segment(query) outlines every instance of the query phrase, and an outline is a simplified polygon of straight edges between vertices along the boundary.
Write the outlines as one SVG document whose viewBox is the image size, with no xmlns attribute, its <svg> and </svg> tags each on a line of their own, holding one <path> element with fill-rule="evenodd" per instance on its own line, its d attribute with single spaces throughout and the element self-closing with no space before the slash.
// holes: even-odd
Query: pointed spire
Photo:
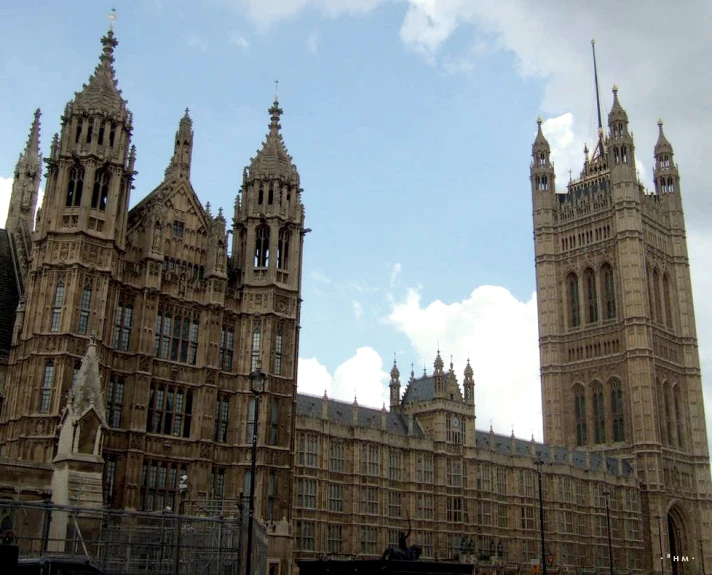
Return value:
<svg viewBox="0 0 712 575">
<path fill-rule="evenodd" d="M 69 391 L 69 398 L 68 402 L 77 418 L 82 415 L 92 406 L 104 423 L 105 421 L 105 412 L 96 345 L 96 337 L 92 336 L 78 373 Z"/>
<path fill-rule="evenodd" d="M 411 362 L 411 368 L 410 377 L 410 381 L 412 381 L 415 379 L 414 374 L 414 364 L 415 363 Z"/>
<path fill-rule="evenodd" d="M 40 135 L 40 123 L 41 111 L 38 107 L 34 114 L 34 119 L 30 131 L 24 154 L 26 158 L 31 155 L 40 156 L 40 143 L 39 139 Z"/>
<path fill-rule="evenodd" d="M 298 174 L 291 157 L 287 151 L 280 131 L 281 127 L 280 119 L 283 112 L 276 97 L 268 112 L 270 116 L 269 130 L 262 148 L 251 161 L 250 168 L 250 176 L 280 176 L 298 180 Z"/>
<path fill-rule="evenodd" d="M 99 111 L 106 112 L 118 119 L 122 119 L 127 114 L 126 103 L 121 97 L 117 84 L 113 67 L 114 59 L 114 50 L 119 43 L 114 34 L 112 21 L 108 32 L 101 38 L 102 50 L 98 64 L 88 82 L 75 97 L 74 106 L 85 111 Z M 65 110 L 66 115 L 69 110 Z"/>
<path fill-rule="evenodd" d="M 278 136 L 281 128 L 280 119 L 283 111 L 280 107 L 276 95 L 272 106 L 269 108 L 270 118 L 269 131 L 270 135 L 274 136 Z"/>
<path fill-rule="evenodd" d="M 473 379 L 473 369 L 470 362 L 470 358 L 468 356 L 466 366 L 464 372 L 465 378 L 469 380 L 469 379 Z"/>
<path fill-rule="evenodd" d="M 613 95 L 613 103 L 611 109 L 609 113 L 608 120 L 609 126 L 613 125 L 614 122 L 622 122 L 626 124 L 628 123 L 628 117 L 626 112 L 621 105 L 618 98 L 618 87 L 614 84 L 612 89 Z"/>
<path fill-rule="evenodd" d="M 392 383 L 399 381 L 400 373 L 397 364 L 396 358 L 394 352 L 394 359 L 392 368 L 390 372 L 391 382 Z"/>
<path fill-rule="evenodd" d="M 189 109 L 186 107 L 184 115 L 181 119 L 175 136 L 174 153 L 169 165 L 165 173 L 166 180 L 170 177 L 183 177 L 189 179 L 190 175 L 193 141 L 193 125 L 189 113 Z"/>
<path fill-rule="evenodd" d="M 670 143 L 667 139 L 664 133 L 663 128 L 663 120 L 659 118 L 658 123 L 659 133 L 654 152 L 655 156 L 657 156 L 661 153 L 666 153 L 670 154 L 673 152 L 672 147 Z"/>
</svg>

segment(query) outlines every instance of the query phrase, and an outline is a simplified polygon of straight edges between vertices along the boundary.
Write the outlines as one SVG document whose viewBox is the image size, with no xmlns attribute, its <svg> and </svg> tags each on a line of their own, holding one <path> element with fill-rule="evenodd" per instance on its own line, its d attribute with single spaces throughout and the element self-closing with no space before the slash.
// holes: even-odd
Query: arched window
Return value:
<svg viewBox="0 0 712 575">
<path fill-rule="evenodd" d="M 665 423 L 667 438 L 667 445 L 675 445 L 674 436 L 674 430 L 672 416 L 670 387 L 667 381 L 663 383 L 664 406 Z"/>
<path fill-rule="evenodd" d="M 90 311 L 92 292 L 91 285 L 86 285 L 82 293 L 78 331 L 81 334 L 86 334 L 87 332 Z"/>
<path fill-rule="evenodd" d="M 108 199 L 108 193 L 110 177 L 109 172 L 105 169 L 101 169 L 96 171 L 92 193 L 91 208 L 105 211 Z"/>
<path fill-rule="evenodd" d="M 674 190 L 673 179 L 669 177 L 667 181 L 667 191 L 669 192 L 673 192 Z"/>
<path fill-rule="evenodd" d="M 626 146 L 622 146 L 621 151 L 621 159 L 622 163 L 627 163 L 627 150 Z"/>
<path fill-rule="evenodd" d="M 587 323 L 593 323 L 598 321 L 597 298 L 595 276 L 593 271 L 591 268 L 587 268 L 584 272 L 584 282 L 586 293 L 587 319 Z"/>
<path fill-rule="evenodd" d="M 599 384 L 595 384 L 592 388 L 593 411 L 594 423 L 594 444 L 602 444 L 606 442 L 605 415 L 605 407 L 603 390 Z"/>
<path fill-rule="evenodd" d="M 259 327 L 256 327 L 253 333 L 252 340 L 251 363 L 251 372 L 258 370 L 258 365 L 260 361 L 261 351 L 261 332 Z"/>
<path fill-rule="evenodd" d="M 587 427 L 586 423 L 587 419 L 586 406 L 586 398 L 585 391 L 582 386 L 577 386 L 574 390 L 575 423 L 576 425 L 576 446 L 583 446 L 587 444 Z"/>
<path fill-rule="evenodd" d="M 673 327 L 672 309 L 669 277 L 667 273 L 663 273 L 663 295 L 665 310 L 666 319 L 666 323 L 669 328 Z"/>
<path fill-rule="evenodd" d="M 277 258 L 277 267 L 284 270 L 288 269 L 289 249 L 290 231 L 286 228 L 284 228 L 280 231 L 279 236 Z"/>
<path fill-rule="evenodd" d="M 277 332 L 275 338 L 275 346 L 274 367 L 274 371 L 275 375 L 281 375 L 282 371 L 283 349 L 283 344 L 282 325 L 280 324 L 277 328 Z"/>
<path fill-rule="evenodd" d="M 79 206 L 81 202 L 84 174 L 84 169 L 80 166 L 73 166 L 70 170 L 68 183 L 67 187 L 66 204 L 67 207 L 72 207 Z"/>
<path fill-rule="evenodd" d="M 664 193 L 664 192 L 668 192 L 667 191 L 666 181 L 665 178 L 660 178 L 660 191 Z"/>
<path fill-rule="evenodd" d="M 578 327 L 580 323 L 579 290 L 578 279 L 575 273 L 570 273 L 567 279 L 568 306 L 569 312 L 569 323 L 570 327 Z"/>
<path fill-rule="evenodd" d="M 82 131 L 82 125 L 80 122 L 77 126 L 75 134 L 75 143 L 78 143 L 80 139 Z"/>
<path fill-rule="evenodd" d="M 269 264 L 269 252 L 270 230 L 268 226 L 263 225 L 256 228 L 256 236 L 254 258 L 254 268 L 266 268 Z"/>
<path fill-rule="evenodd" d="M 660 287 L 660 279 L 659 274 L 657 268 L 653 268 L 652 277 L 653 298 L 654 302 L 655 310 L 655 320 L 659 323 L 663 323 L 661 300 Z"/>
<path fill-rule="evenodd" d="M 112 123 L 109 136 L 109 143 L 110 149 L 114 147 L 115 136 L 116 130 L 116 125 Z"/>
<path fill-rule="evenodd" d="M 258 204 L 261 205 L 264 203 L 264 191 L 262 187 L 260 187 L 258 191 Z"/>
<path fill-rule="evenodd" d="M 614 160 L 615 164 L 619 164 L 620 162 L 620 160 L 619 151 L 617 147 L 614 147 L 613 151 L 614 153 Z"/>
<path fill-rule="evenodd" d="M 620 442 L 625 440 L 624 410 L 623 397 L 620 381 L 614 379 L 611 383 L 611 410 L 613 429 L 613 442 Z"/>
<path fill-rule="evenodd" d="M 41 390 L 39 412 L 42 413 L 49 413 L 51 402 L 54 377 L 54 360 L 51 359 L 46 361 L 44 373 Z"/>
<path fill-rule="evenodd" d="M 60 327 L 62 311 L 65 290 L 64 281 L 59 280 L 56 287 L 51 315 L 50 326 L 50 331 L 54 333 L 58 332 Z"/>
<path fill-rule="evenodd" d="M 274 203 L 274 190 L 272 185 L 271 184 L 268 190 L 268 204 L 271 205 Z"/>
<path fill-rule="evenodd" d="M 601 278 L 603 297 L 603 304 L 606 319 L 612 319 L 616 317 L 616 308 L 615 287 L 613 274 L 613 270 L 610 264 L 606 263 L 601 267 Z"/>
<path fill-rule="evenodd" d="M 673 401 L 675 416 L 677 439 L 677 447 L 683 450 L 684 446 L 683 417 L 681 395 L 679 385 L 675 385 L 673 389 Z"/>
</svg>

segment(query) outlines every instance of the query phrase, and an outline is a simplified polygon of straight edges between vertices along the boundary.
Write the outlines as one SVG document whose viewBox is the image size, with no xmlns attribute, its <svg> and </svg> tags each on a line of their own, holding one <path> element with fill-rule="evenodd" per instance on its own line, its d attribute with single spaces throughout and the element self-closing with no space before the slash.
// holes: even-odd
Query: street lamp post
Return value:
<svg viewBox="0 0 712 575">
<path fill-rule="evenodd" d="M 665 573 L 664 564 L 664 554 L 662 542 L 661 516 L 657 515 L 659 535 L 660 558 L 661 566 L 661 571 L 662 575 L 666 574 Z"/>
<path fill-rule="evenodd" d="M 610 575 L 614 575 L 613 558 L 613 554 L 611 536 L 610 510 L 609 505 L 609 500 L 611 493 L 607 488 L 603 493 L 605 497 L 607 524 L 608 545 L 609 551 L 609 559 Z"/>
<path fill-rule="evenodd" d="M 259 402 L 260 396 L 264 391 L 266 379 L 266 375 L 261 369 L 259 360 L 255 370 L 249 375 L 251 392 L 254 396 L 254 410 L 251 461 L 251 471 L 249 501 L 248 532 L 247 547 L 246 568 L 245 575 L 252 575 L 252 555 L 253 535 L 254 513 L 254 502 L 256 477 L 256 454 L 258 430 L 259 408 Z"/>
<path fill-rule="evenodd" d="M 180 478 L 178 487 L 180 495 L 180 500 L 176 525 L 177 532 L 176 537 L 176 548 L 174 564 L 174 575 L 179 575 L 180 569 L 180 556 L 181 548 L 182 526 L 182 516 L 184 512 L 185 495 L 186 495 L 188 485 L 187 482 L 188 478 L 186 474 L 183 474 Z"/>
<path fill-rule="evenodd" d="M 537 467 L 538 479 L 539 500 L 540 520 L 541 548 L 541 557 L 542 571 L 543 575 L 546 575 L 547 571 L 546 561 L 545 546 L 544 521 L 543 496 L 542 475 L 543 460 L 540 458 L 535 461 Z"/>
</svg>

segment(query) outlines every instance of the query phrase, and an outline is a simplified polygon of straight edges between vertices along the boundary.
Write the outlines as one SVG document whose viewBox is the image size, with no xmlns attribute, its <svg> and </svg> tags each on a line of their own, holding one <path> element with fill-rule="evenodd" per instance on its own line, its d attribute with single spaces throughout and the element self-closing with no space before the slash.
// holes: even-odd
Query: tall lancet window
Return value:
<svg viewBox="0 0 712 575">
<path fill-rule="evenodd" d="M 81 203 L 84 175 L 84 169 L 80 166 L 74 166 L 70 169 L 67 187 L 66 202 L 66 207 L 75 207 L 80 205 Z"/>
<path fill-rule="evenodd" d="M 256 230 L 256 234 L 254 258 L 254 268 L 266 268 L 269 264 L 269 253 L 270 231 L 269 227 L 265 225 L 260 225 Z"/>
<path fill-rule="evenodd" d="M 580 323 L 579 286 L 578 278 L 575 273 L 570 273 L 567 279 L 568 302 L 569 316 L 569 327 L 578 327 Z"/>
<path fill-rule="evenodd" d="M 81 335 L 87 333 L 91 302 L 92 292 L 91 284 L 86 284 L 82 293 L 78 331 Z"/>
<path fill-rule="evenodd" d="M 667 327 L 671 328 L 673 327 L 672 308 L 669 277 L 667 273 L 663 273 L 663 295 Z"/>
<path fill-rule="evenodd" d="M 589 268 L 584 271 L 584 281 L 586 292 L 587 319 L 587 323 L 594 323 L 598 321 L 598 314 L 597 299 L 595 275 L 592 269 Z"/>
<path fill-rule="evenodd" d="M 621 388 L 621 383 L 617 380 L 613 380 L 611 383 L 611 410 L 613 429 L 613 442 L 620 442 L 625 440 L 624 410 L 622 389 Z"/>
<path fill-rule="evenodd" d="M 251 364 L 251 373 L 257 370 L 260 359 L 261 349 L 261 334 L 260 327 L 258 326 L 253 330 L 252 341 Z"/>
<path fill-rule="evenodd" d="M 655 318 L 657 322 L 661 324 L 663 323 L 662 310 L 660 288 L 660 277 L 657 268 L 653 268 L 652 277 L 652 285 L 653 295 L 655 310 Z"/>
<path fill-rule="evenodd" d="M 54 378 L 54 360 L 51 359 L 46 361 L 41 391 L 39 411 L 41 413 L 49 413 L 51 402 Z"/>
<path fill-rule="evenodd" d="M 587 426 L 586 399 L 585 390 L 579 385 L 574 390 L 575 423 L 576 425 L 576 446 L 583 446 L 587 444 Z"/>
<path fill-rule="evenodd" d="M 610 264 L 606 263 L 601 267 L 601 276 L 603 299 L 603 306 L 606 319 L 614 319 L 616 316 L 616 305 L 615 290 L 613 274 L 613 270 Z"/>
<path fill-rule="evenodd" d="M 108 171 L 105 169 L 100 169 L 96 171 L 92 195 L 91 208 L 105 211 L 108 199 L 108 193 L 110 176 Z"/>
<path fill-rule="evenodd" d="M 594 425 L 594 442 L 597 444 L 601 444 L 606 442 L 605 416 L 605 406 L 603 390 L 599 384 L 595 384 L 592 388 L 593 409 Z"/>
<path fill-rule="evenodd" d="M 283 347 L 283 343 L 282 328 L 281 323 L 277 328 L 277 332 L 275 338 L 275 346 L 274 369 L 274 375 L 281 375 L 282 371 Z"/>
<path fill-rule="evenodd" d="M 52 309 L 50 323 L 50 331 L 54 333 L 58 332 L 61 324 L 62 309 L 64 301 L 65 287 L 64 283 L 61 279 L 57 284 Z"/>
<path fill-rule="evenodd" d="M 673 389 L 673 402 L 675 415 L 677 438 L 677 447 L 684 450 L 684 438 L 682 404 L 680 394 L 680 385 L 675 385 Z"/>
<path fill-rule="evenodd" d="M 290 233 L 287 228 L 283 228 L 279 234 L 278 248 L 277 259 L 278 260 L 277 267 L 284 270 L 288 269 L 289 247 L 289 237 Z"/>
</svg>

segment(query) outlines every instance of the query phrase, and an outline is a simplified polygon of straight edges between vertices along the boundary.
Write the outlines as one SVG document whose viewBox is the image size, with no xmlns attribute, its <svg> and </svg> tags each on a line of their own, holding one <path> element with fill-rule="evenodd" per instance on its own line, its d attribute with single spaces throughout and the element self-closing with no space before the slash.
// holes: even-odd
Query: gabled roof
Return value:
<svg viewBox="0 0 712 575">
<path fill-rule="evenodd" d="M 419 402 L 432 400 L 434 398 L 435 390 L 435 380 L 433 376 L 424 376 L 420 378 L 410 380 L 402 399 L 402 404 Z"/>
<path fill-rule="evenodd" d="M 196 194 L 190 181 L 186 179 L 177 179 L 163 182 L 145 197 L 135 206 L 129 212 L 129 231 L 136 227 L 155 207 L 166 207 L 172 198 L 181 192 L 185 192 L 189 202 L 196 212 L 204 225 L 208 231 L 211 218 L 206 212 Z"/>
</svg>

